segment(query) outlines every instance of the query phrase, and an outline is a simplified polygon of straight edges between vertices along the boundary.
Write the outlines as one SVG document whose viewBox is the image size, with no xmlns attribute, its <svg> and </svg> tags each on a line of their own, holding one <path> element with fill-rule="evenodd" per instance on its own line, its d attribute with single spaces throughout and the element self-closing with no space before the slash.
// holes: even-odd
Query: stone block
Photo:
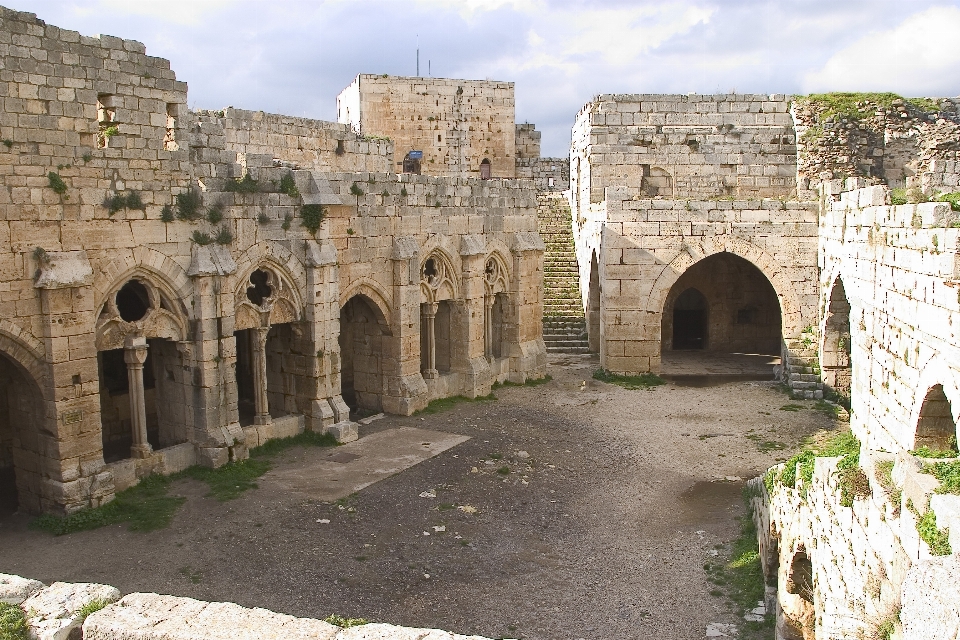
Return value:
<svg viewBox="0 0 960 640">
<path fill-rule="evenodd" d="M 35 593 L 20 606 L 27 612 L 27 619 L 32 637 L 38 640 L 69 640 L 73 631 L 79 628 L 82 622 L 80 614 L 81 609 L 95 602 L 109 604 L 117 601 L 120 597 L 119 590 L 109 585 L 86 583 L 69 583 L 57 582 Z"/>
<path fill-rule="evenodd" d="M 35 593 L 43 589 L 45 585 L 39 581 L 8 574 L 0 574 L 0 602 L 3 602 L 14 605 L 19 605 Z"/>
<path fill-rule="evenodd" d="M 325 432 L 333 435 L 337 442 L 343 444 L 354 441 L 358 439 L 358 426 L 355 422 L 345 421 L 326 427 Z"/>
</svg>

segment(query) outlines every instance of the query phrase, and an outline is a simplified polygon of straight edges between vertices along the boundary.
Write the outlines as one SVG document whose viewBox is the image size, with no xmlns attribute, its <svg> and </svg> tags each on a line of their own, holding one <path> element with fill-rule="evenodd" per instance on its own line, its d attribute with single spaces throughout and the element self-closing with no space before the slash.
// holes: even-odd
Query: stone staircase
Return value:
<svg viewBox="0 0 960 640">
<path fill-rule="evenodd" d="M 584 354 L 590 352 L 579 285 L 579 275 L 574 246 L 571 225 L 571 213 L 568 201 L 561 193 L 543 193 L 538 196 L 538 229 L 546 247 L 544 258 L 544 303 L 543 336 L 548 353 Z"/>
</svg>

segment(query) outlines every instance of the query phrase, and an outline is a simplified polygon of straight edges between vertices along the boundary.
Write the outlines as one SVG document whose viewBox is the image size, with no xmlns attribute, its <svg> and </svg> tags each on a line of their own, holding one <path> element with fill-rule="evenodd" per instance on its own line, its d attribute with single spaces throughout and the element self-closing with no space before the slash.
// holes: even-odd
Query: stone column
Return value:
<svg viewBox="0 0 960 640">
<path fill-rule="evenodd" d="M 426 319 L 426 338 L 427 366 L 422 372 L 424 379 L 435 379 L 439 376 L 436 365 L 435 319 L 438 308 L 438 303 L 428 303 L 423 305 L 424 318 Z"/>
<path fill-rule="evenodd" d="M 487 360 L 493 362 L 493 331 L 492 316 L 495 299 L 495 294 L 485 294 L 484 299 L 484 353 Z"/>
<path fill-rule="evenodd" d="M 252 365 L 253 371 L 254 400 L 255 404 L 255 416 L 254 423 L 258 425 L 270 425 L 272 421 L 269 411 L 267 387 L 266 348 L 267 337 L 270 329 L 269 327 L 261 327 L 253 330 L 252 336 L 254 344 L 252 345 L 253 359 Z"/>
<path fill-rule="evenodd" d="M 124 357 L 127 366 L 132 436 L 131 457 L 136 458 L 148 458 L 152 452 L 152 448 L 148 441 L 145 404 L 145 395 L 143 377 L 143 367 L 148 354 L 148 346 L 145 337 L 128 337 L 125 342 Z"/>
</svg>

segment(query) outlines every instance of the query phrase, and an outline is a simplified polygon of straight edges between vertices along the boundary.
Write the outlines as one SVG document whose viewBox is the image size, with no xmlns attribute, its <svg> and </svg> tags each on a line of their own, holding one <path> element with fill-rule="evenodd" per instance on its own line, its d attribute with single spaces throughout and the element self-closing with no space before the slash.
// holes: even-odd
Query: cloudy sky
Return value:
<svg viewBox="0 0 960 640">
<path fill-rule="evenodd" d="M 49 23 L 91 35 L 103 33 L 145 42 L 149 54 L 170 59 L 179 79 L 188 81 L 190 108 L 237 107 L 333 120 L 336 116 L 335 96 L 359 73 L 416 74 L 416 50 L 419 43 L 421 74 L 448 77 L 515 81 L 518 122 L 535 122 L 543 134 L 543 155 L 567 155 L 570 126 L 579 108 L 595 94 L 615 92 L 715 92 L 804 93 L 839 90 L 892 91 L 909 96 L 957 96 L 960 92 L 960 0 L 271 0 L 0 0 L 5 7 L 33 12 Z"/>
</svg>

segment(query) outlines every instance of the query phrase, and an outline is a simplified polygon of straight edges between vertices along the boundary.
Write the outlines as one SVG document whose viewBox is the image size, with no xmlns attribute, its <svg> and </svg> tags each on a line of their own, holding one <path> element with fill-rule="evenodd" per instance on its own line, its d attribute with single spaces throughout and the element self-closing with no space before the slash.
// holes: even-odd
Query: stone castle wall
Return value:
<svg viewBox="0 0 960 640">
<path fill-rule="evenodd" d="M 508 82 L 484 81 L 361 74 L 338 97 L 338 120 L 366 136 L 388 137 L 394 144 L 393 171 L 399 174 L 403 169 L 403 160 L 409 151 L 422 151 L 420 174 L 456 177 L 481 177 L 480 165 L 485 159 L 491 163 L 491 177 L 510 178 L 515 177 L 516 137 L 514 118 L 514 84 Z"/>
<path fill-rule="evenodd" d="M 342 391 L 354 408 L 410 413 L 438 396 L 487 394 L 493 381 L 543 376 L 545 365 L 539 318 L 542 301 L 542 243 L 536 231 L 536 194 L 530 183 L 395 175 L 390 161 L 391 143 L 364 139 L 342 125 L 232 109 L 192 114 L 186 110 L 186 84 L 176 81 L 167 61 L 145 56 L 143 44 L 109 37 L 89 38 L 45 24 L 33 15 L 0 9 L 3 109 L 0 119 L 0 165 L 7 188 L 0 197 L 0 346 L 5 414 L 0 415 L 0 460 L 15 468 L 20 506 L 27 511 L 72 511 L 108 501 L 115 491 L 152 472 L 171 473 L 196 463 L 214 466 L 246 457 L 249 446 L 306 429 L 356 437 Z M 437 337 L 440 367 L 427 358 L 428 335 Z M 360 326 L 375 332 L 369 341 L 356 336 Z M 303 226 L 312 214 L 315 228 Z"/>
<path fill-rule="evenodd" d="M 647 198 L 684 199 L 787 197 L 796 192 L 796 137 L 787 99 L 781 95 L 638 95 L 602 94 L 583 107 L 575 120 L 571 150 L 571 173 L 574 213 L 603 200 L 605 186 L 625 187 Z"/>
<path fill-rule="evenodd" d="M 960 414 L 960 362 L 955 351 L 960 302 L 957 290 L 960 230 L 953 226 L 960 213 L 952 211 L 948 203 L 889 206 L 889 190 L 881 186 L 830 194 L 819 228 L 821 337 L 821 360 L 830 360 L 837 331 L 831 327 L 831 297 L 842 288 L 849 308 L 847 315 L 849 361 L 844 364 L 851 370 L 851 429 L 869 448 L 893 451 L 917 448 L 916 428 L 926 393 L 939 384 L 951 404 L 954 421 Z"/>
<path fill-rule="evenodd" d="M 587 306 L 588 326 L 592 336 L 597 335 L 602 367 L 618 373 L 660 371 L 662 331 L 668 296 L 683 274 L 700 262 L 718 254 L 732 254 L 755 265 L 775 289 L 784 336 L 799 335 L 803 328 L 816 322 L 818 297 L 816 261 L 817 235 L 815 203 L 782 202 L 778 200 L 746 201 L 651 200 L 633 197 L 633 189 L 606 188 L 604 201 L 581 211 L 574 225 L 582 297 Z"/>
</svg>

